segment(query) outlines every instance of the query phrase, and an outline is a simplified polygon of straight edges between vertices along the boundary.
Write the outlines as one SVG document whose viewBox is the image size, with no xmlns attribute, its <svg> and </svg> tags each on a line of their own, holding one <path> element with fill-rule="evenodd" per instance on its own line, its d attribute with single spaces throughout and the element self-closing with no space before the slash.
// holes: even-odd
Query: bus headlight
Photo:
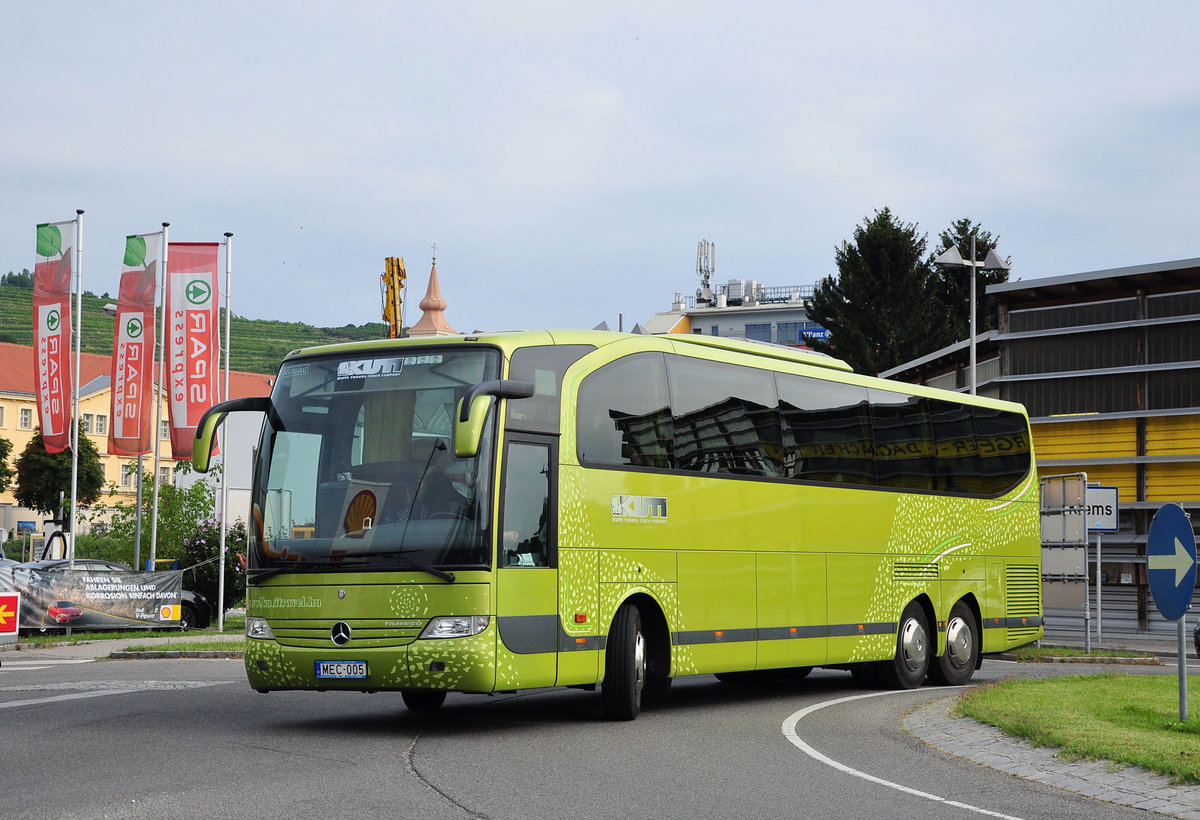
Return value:
<svg viewBox="0 0 1200 820">
<path fill-rule="evenodd" d="M 245 633 L 247 638 L 266 640 L 274 639 L 273 633 L 266 619 L 258 617 L 248 616 L 245 619 Z"/>
<path fill-rule="evenodd" d="M 474 616 L 442 616 L 433 618 L 420 634 L 419 639 L 434 639 L 467 637 L 479 634 L 488 628 L 489 616 L 472 615 Z"/>
</svg>

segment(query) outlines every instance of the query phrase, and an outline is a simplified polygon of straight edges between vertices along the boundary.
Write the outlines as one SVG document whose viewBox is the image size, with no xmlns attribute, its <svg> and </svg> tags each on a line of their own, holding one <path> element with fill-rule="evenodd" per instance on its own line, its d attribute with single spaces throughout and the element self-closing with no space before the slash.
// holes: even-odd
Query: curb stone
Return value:
<svg viewBox="0 0 1200 820">
<path fill-rule="evenodd" d="M 1026 741 L 1014 738 L 994 727 L 951 715 L 950 711 L 958 696 L 933 701 L 908 713 L 902 720 L 903 729 L 930 747 L 985 766 L 1099 800 L 1152 811 L 1189 820 L 1200 820 L 1200 787 L 1189 785 L 1172 785 L 1165 776 L 1133 766 L 1115 767 L 1111 761 L 1063 761 L 1058 757 L 1057 749 L 1034 746 Z"/>
</svg>

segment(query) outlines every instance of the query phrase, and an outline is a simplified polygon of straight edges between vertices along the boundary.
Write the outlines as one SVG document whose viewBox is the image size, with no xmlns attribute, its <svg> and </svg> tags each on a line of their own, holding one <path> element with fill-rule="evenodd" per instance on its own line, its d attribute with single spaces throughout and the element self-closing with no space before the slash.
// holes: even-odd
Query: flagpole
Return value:
<svg viewBox="0 0 1200 820">
<path fill-rule="evenodd" d="M 222 458 L 220 511 L 219 560 L 218 620 L 217 631 L 223 633 L 225 604 L 225 587 L 228 496 L 228 452 L 226 438 L 227 424 L 220 427 L 219 443 Z M 221 396 L 222 400 L 229 400 L 230 357 L 231 301 L 230 287 L 231 277 L 231 244 L 233 233 L 225 232 L 225 287 L 224 366 L 224 382 Z"/>
<path fill-rule="evenodd" d="M 69 567 L 74 569 L 75 547 L 75 540 L 77 529 L 77 498 L 78 476 L 80 376 L 81 356 L 81 264 L 83 237 L 83 209 L 77 209 L 75 247 L 75 339 L 72 405 L 73 409 L 72 434 L 72 470 L 70 516 L 70 538 L 67 543 Z"/>
<path fill-rule="evenodd" d="M 152 483 L 153 493 L 150 552 L 149 567 L 152 571 L 155 567 L 159 504 L 159 483 L 162 409 L 164 385 L 168 312 L 165 295 L 168 260 L 168 222 L 162 222 L 162 272 L 160 278 L 159 296 L 161 317 L 156 333 L 155 347 L 158 358 L 157 388 L 155 392 L 156 406 L 154 432 L 154 453 Z"/>
</svg>

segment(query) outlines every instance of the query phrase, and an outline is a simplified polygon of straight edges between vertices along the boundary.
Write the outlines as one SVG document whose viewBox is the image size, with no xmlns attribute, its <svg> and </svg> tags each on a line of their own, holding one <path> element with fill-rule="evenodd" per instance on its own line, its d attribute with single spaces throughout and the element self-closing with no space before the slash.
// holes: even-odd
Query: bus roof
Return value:
<svg viewBox="0 0 1200 820">
<path fill-rule="evenodd" d="M 482 332 L 452 336 L 387 339 L 352 342 L 293 350 L 284 358 L 397 346 L 403 347 L 432 344 L 488 343 L 509 350 L 521 347 L 555 344 L 587 344 L 599 348 L 611 344 L 638 338 L 653 338 L 609 331 L 590 330 L 524 330 Z M 758 356 L 763 356 L 848 372 L 852 372 L 852 368 L 842 360 L 818 352 L 769 343 L 738 338 L 707 336 L 696 334 L 670 334 L 657 337 L 665 341 L 687 343 Z"/>
</svg>

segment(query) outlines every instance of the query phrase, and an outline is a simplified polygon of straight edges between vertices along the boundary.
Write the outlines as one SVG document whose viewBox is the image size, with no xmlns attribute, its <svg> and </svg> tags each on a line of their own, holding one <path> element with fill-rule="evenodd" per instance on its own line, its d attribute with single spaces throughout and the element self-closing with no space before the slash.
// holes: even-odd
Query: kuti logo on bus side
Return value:
<svg viewBox="0 0 1200 820">
<path fill-rule="evenodd" d="M 663 497 L 654 497 L 634 495 L 612 495 L 610 500 L 611 508 L 611 514 L 614 519 L 632 520 L 667 521 L 667 499 Z"/>
</svg>

